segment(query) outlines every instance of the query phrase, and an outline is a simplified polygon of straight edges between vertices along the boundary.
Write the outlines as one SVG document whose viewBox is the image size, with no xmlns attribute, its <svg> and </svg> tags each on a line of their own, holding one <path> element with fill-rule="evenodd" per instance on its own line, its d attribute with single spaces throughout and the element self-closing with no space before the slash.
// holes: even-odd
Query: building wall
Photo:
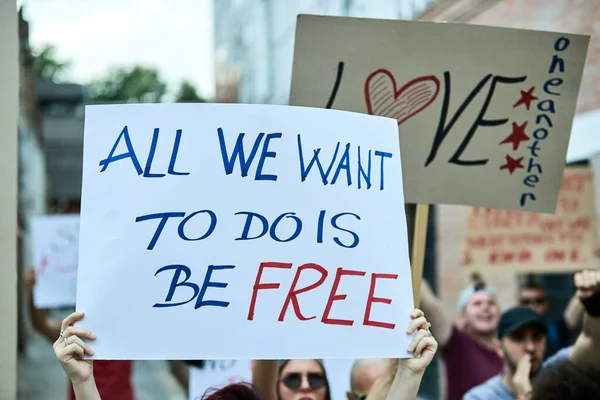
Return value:
<svg viewBox="0 0 600 400">
<path fill-rule="evenodd" d="M 271 0 L 215 0 L 215 51 L 227 60 L 222 65 L 235 65 L 241 72 L 241 80 L 239 90 L 239 101 L 244 103 L 288 104 L 291 81 L 296 19 L 298 14 L 309 14 L 351 16 L 374 18 L 411 19 L 425 10 L 434 0 Z"/>
<path fill-rule="evenodd" d="M 17 267 L 16 263 L 17 239 L 17 140 L 19 67 L 18 48 L 18 21 L 15 2 L 10 0 L 0 0 L 0 61 L 0 120 L 0 188 L 0 313 L 2 320 L 0 335 L 0 399 L 16 399 L 17 314 Z"/>
</svg>

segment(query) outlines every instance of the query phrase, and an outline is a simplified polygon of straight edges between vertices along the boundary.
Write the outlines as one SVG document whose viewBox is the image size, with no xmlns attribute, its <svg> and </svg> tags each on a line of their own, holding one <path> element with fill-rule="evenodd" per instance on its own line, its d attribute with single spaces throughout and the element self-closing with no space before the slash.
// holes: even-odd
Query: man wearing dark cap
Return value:
<svg viewBox="0 0 600 400">
<path fill-rule="evenodd" d="M 486 399 L 513 400 L 530 392 L 532 379 L 536 376 L 541 369 L 544 358 L 547 331 L 544 322 L 539 315 L 528 307 L 516 307 L 508 310 L 501 316 L 498 327 L 498 335 L 497 352 L 504 361 L 504 367 L 502 373 L 475 387 L 465 394 L 464 400 L 482 400 Z"/>
</svg>

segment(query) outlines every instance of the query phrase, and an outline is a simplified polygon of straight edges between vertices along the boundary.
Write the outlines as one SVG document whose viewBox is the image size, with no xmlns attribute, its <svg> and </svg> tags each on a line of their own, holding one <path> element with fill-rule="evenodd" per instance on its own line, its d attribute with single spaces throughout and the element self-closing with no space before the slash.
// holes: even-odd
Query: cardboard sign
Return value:
<svg viewBox="0 0 600 400">
<path fill-rule="evenodd" d="M 202 368 L 194 367 L 190 367 L 189 382 L 189 400 L 201 400 L 207 391 L 217 390 L 229 384 L 240 382 L 251 382 L 252 378 L 252 361 L 242 360 L 212 360 L 206 362 Z M 347 400 L 346 393 L 350 387 L 350 374 L 354 359 L 328 359 L 323 361 L 328 380 L 331 400 Z"/>
<path fill-rule="evenodd" d="M 97 359 L 277 359 L 405 356 L 410 339 L 405 333 L 413 307 L 398 137 L 395 120 L 355 113 L 301 107 L 217 104 L 141 104 L 86 107 L 77 308 L 86 312 L 85 326 L 98 336 L 94 344 Z"/>
<path fill-rule="evenodd" d="M 30 222 L 33 257 L 35 263 L 36 281 L 34 288 L 34 303 L 37 308 L 54 308 L 74 306 L 76 302 L 77 268 L 79 243 L 79 215 L 54 215 L 50 216 L 40 216 L 32 218 Z"/>
<path fill-rule="evenodd" d="M 557 272 L 597 268 L 597 260 L 593 254 L 596 236 L 596 225 L 594 193 L 594 177 L 591 169 L 584 167 L 567 167 L 564 172 L 556 214 L 542 214 L 482 208 L 473 208 L 469 214 L 467 225 L 465 267 L 479 270 L 484 269 L 508 269 L 526 272 Z"/>
<path fill-rule="evenodd" d="M 585 36 L 458 24 L 313 16 L 300 15 L 297 25 L 290 104 L 340 109 L 396 118 L 399 127 L 406 199 L 410 203 L 431 203 L 458 204 L 540 212 L 554 212 L 556 204 L 589 38 Z"/>
</svg>

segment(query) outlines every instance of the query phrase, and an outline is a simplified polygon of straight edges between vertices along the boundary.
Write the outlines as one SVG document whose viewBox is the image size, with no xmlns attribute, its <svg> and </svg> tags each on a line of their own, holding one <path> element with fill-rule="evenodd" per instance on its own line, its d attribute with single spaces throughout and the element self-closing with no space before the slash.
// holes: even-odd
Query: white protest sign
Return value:
<svg viewBox="0 0 600 400">
<path fill-rule="evenodd" d="M 34 303 L 37 308 L 54 308 L 74 306 L 76 302 L 77 269 L 79 240 L 79 215 L 48 215 L 33 217 L 30 221 L 33 258 L 35 263 L 36 281 L 34 288 Z"/>
<path fill-rule="evenodd" d="M 77 309 L 87 313 L 83 324 L 96 334 L 95 357 L 102 359 L 249 359 L 377 357 L 405 356 L 410 339 L 405 333 L 413 307 L 398 137 L 395 120 L 348 112 L 285 106 L 213 104 L 136 104 L 86 107 Z"/>
<path fill-rule="evenodd" d="M 340 109 L 396 118 L 399 127 L 406 199 L 410 203 L 431 203 L 458 204 L 539 212 L 554 212 L 556 204 L 589 40 L 587 36 L 460 24 L 300 15 L 297 23 L 290 104 Z"/>
</svg>

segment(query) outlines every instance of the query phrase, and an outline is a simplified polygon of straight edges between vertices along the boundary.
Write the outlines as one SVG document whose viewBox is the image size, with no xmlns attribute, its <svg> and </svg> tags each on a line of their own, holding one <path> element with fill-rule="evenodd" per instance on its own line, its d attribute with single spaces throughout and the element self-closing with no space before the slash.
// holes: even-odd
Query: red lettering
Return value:
<svg viewBox="0 0 600 400">
<path fill-rule="evenodd" d="M 304 321 L 314 319 L 315 316 L 306 318 L 302 315 L 297 297 L 300 294 L 314 289 L 321 285 L 325 280 L 328 274 L 328 272 L 320 265 L 312 263 L 308 263 L 299 267 L 297 271 L 285 301 L 278 320 L 280 321 L 284 321 L 285 314 L 291 301 L 295 313 L 298 319 Z M 299 289 L 295 289 L 301 273 L 306 269 L 312 269 L 320 272 L 321 276 L 318 281 L 306 287 Z"/>
<path fill-rule="evenodd" d="M 532 257 L 531 252 L 527 249 L 522 249 L 519 254 L 519 262 L 524 263 L 525 263 L 530 261 Z"/>
<path fill-rule="evenodd" d="M 515 256 L 516 255 L 512 252 L 508 251 L 502 255 L 502 261 L 505 263 L 510 263 L 514 260 Z"/>
<path fill-rule="evenodd" d="M 321 321 L 326 324 L 332 324 L 341 325 L 352 326 L 354 322 L 353 320 L 334 319 L 330 319 L 329 316 L 333 302 L 336 301 L 345 300 L 347 296 L 346 294 L 337 294 L 337 290 L 342 276 L 344 275 L 357 276 L 364 276 L 367 272 L 352 270 L 345 270 L 342 268 L 337 268 L 336 274 L 330 295 L 327 302 L 322 319 Z"/>
<path fill-rule="evenodd" d="M 577 248 L 573 248 L 571 251 L 570 255 L 571 261 L 577 261 L 579 257 L 578 250 Z"/>
<path fill-rule="evenodd" d="M 390 329 L 394 329 L 395 324 L 386 323 L 377 321 L 371 321 L 370 318 L 372 303 L 378 303 L 391 304 L 392 300 L 387 298 L 380 298 L 374 297 L 374 295 L 376 280 L 380 278 L 383 279 L 397 279 L 398 275 L 396 274 L 376 274 L 372 274 L 370 287 L 365 314 L 364 318 L 363 325 L 368 326 L 372 326 Z"/>
<path fill-rule="evenodd" d="M 278 283 L 260 283 L 260 279 L 261 279 L 264 268 L 274 268 L 289 269 L 292 267 L 292 263 L 268 262 L 264 262 L 260 264 L 253 289 L 253 292 L 250 305 L 248 316 L 248 320 L 253 320 L 256 301 L 258 290 L 265 289 L 278 289 L 281 285 Z"/>
<path fill-rule="evenodd" d="M 545 256 L 546 261 L 564 261 L 566 256 L 565 251 L 563 250 L 554 250 L 550 249 L 546 251 Z"/>
</svg>

